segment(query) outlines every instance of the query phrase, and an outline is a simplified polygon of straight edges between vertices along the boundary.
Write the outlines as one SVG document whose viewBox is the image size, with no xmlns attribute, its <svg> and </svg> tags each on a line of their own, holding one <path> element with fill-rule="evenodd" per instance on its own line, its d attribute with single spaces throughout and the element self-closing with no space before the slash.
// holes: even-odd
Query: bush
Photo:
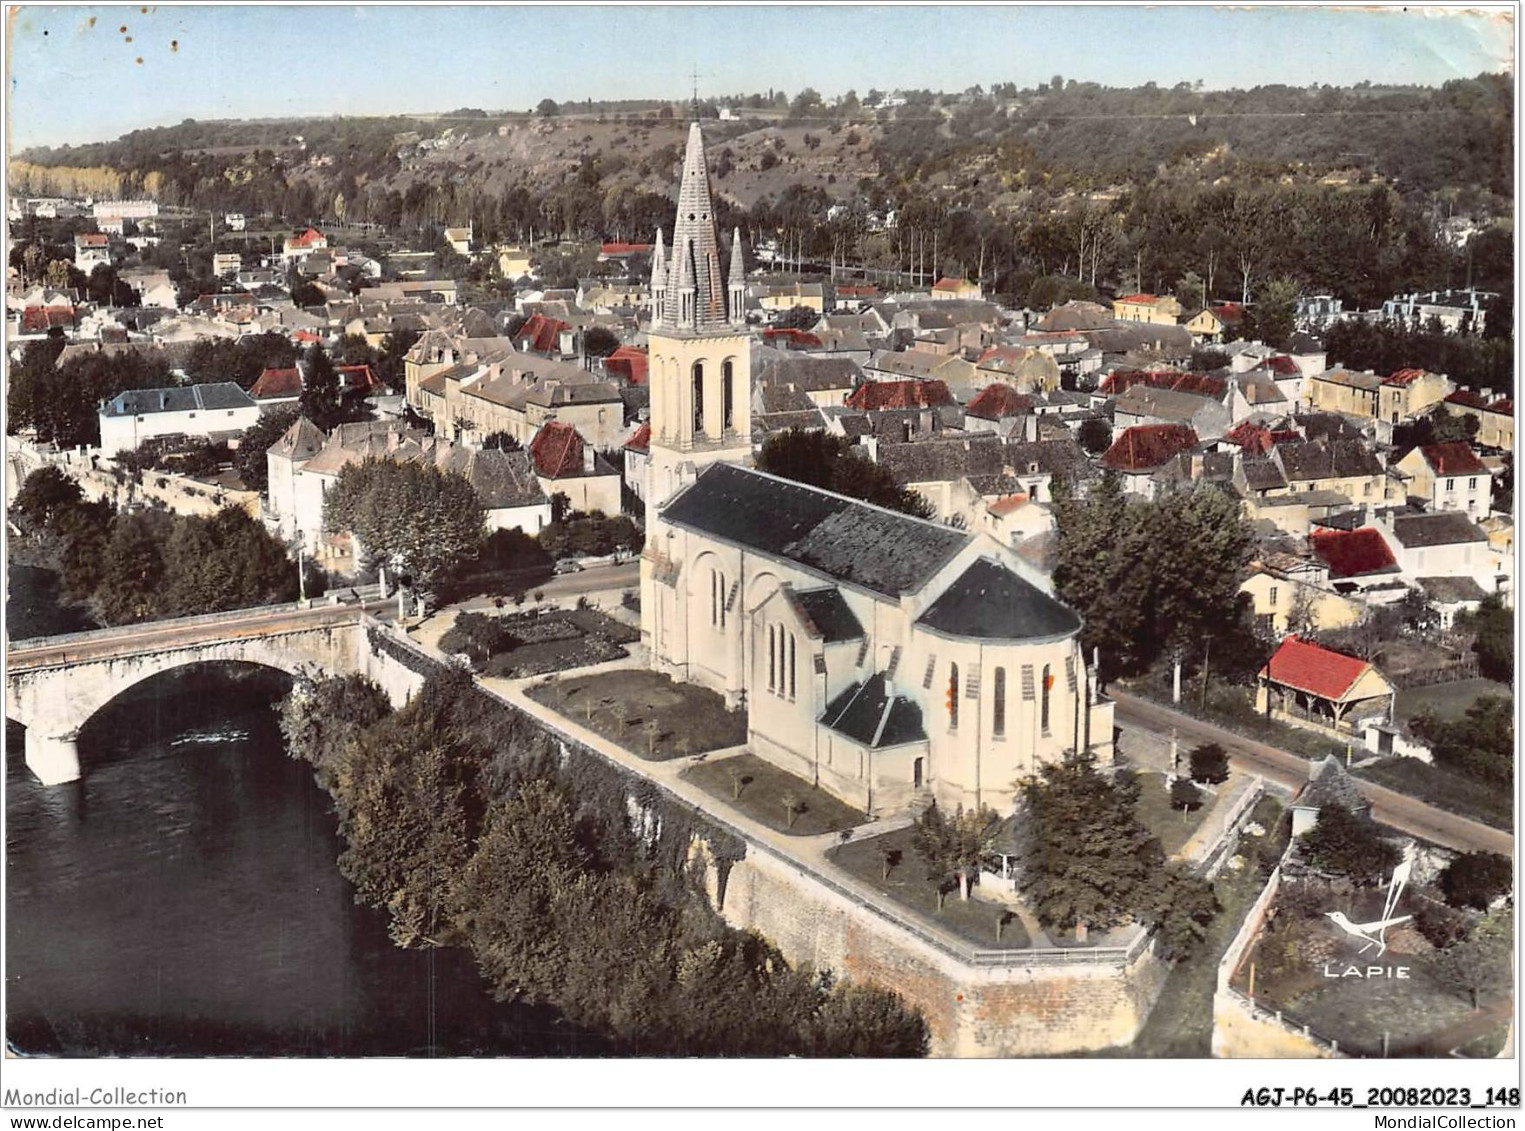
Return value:
<svg viewBox="0 0 1525 1131">
<path fill-rule="evenodd" d="M 480 667 L 497 654 L 509 651 L 518 646 L 519 640 L 506 628 L 498 617 L 465 611 L 459 615 L 454 625 L 440 640 L 440 649 L 448 654 L 466 654 L 474 665 Z"/>
<path fill-rule="evenodd" d="M 1442 950 L 1465 936 L 1468 925 L 1467 915 L 1461 912 L 1438 902 L 1426 900 L 1420 902 L 1414 918 L 1415 927 L 1432 947 Z"/>
<path fill-rule="evenodd" d="M 1369 817 L 1355 814 L 1340 805 L 1327 805 L 1321 810 L 1314 828 L 1303 835 L 1303 847 L 1309 861 L 1319 870 L 1329 875 L 1347 877 L 1359 884 L 1380 881 L 1396 864 L 1400 855 L 1396 847 L 1384 839 Z"/>
<path fill-rule="evenodd" d="M 1512 865 L 1508 858 L 1499 854 L 1483 851 L 1465 853 L 1456 859 L 1442 872 L 1439 883 L 1448 904 L 1454 907 L 1469 907 L 1479 910 L 1486 910 L 1496 898 L 1509 892 L 1512 884 Z"/>
<path fill-rule="evenodd" d="M 1203 797 L 1201 790 L 1190 780 L 1185 778 L 1179 778 L 1172 784 L 1170 792 L 1172 808 L 1188 811 L 1194 811 L 1202 805 Z"/>
<path fill-rule="evenodd" d="M 1217 784 L 1226 781 L 1229 773 L 1228 757 L 1226 751 L 1218 743 L 1206 743 L 1193 749 L 1190 753 L 1191 778 L 1195 781 L 1210 784 Z"/>
</svg>

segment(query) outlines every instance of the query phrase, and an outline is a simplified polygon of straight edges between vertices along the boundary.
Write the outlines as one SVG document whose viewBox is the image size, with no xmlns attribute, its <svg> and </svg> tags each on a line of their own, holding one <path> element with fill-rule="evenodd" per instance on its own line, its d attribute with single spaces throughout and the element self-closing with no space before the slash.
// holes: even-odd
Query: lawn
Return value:
<svg viewBox="0 0 1525 1131">
<path fill-rule="evenodd" d="M 747 740 L 746 712 L 728 710 L 721 695 L 693 684 L 679 683 L 665 675 L 634 668 L 612 670 L 581 676 L 567 676 L 528 688 L 526 694 L 645 759 L 660 761 L 741 745 Z"/>
<path fill-rule="evenodd" d="M 743 753 L 723 759 L 699 763 L 684 771 L 682 776 L 698 785 L 722 803 L 767 826 L 790 835 L 807 836 L 853 828 L 866 822 L 867 816 L 807 782 L 749 753 Z M 792 816 L 784 801 L 790 797 L 795 800 Z"/>
<path fill-rule="evenodd" d="M 1202 792 L 1202 806 L 1191 812 L 1174 808 L 1171 804 L 1168 788 L 1163 773 L 1139 773 L 1140 796 L 1136 811 L 1144 826 L 1159 839 L 1166 855 L 1173 856 L 1183 847 L 1207 815 L 1215 799 L 1213 795 Z M 1226 788 L 1229 783 L 1225 782 L 1217 788 Z"/>
<path fill-rule="evenodd" d="M 1252 692 L 1248 688 L 1212 682 L 1204 711 L 1200 695 L 1184 693 L 1180 704 L 1172 702 L 1170 690 L 1149 677 L 1123 685 L 1127 691 L 1217 725 L 1233 732 L 1279 748 L 1311 760 L 1321 760 L 1330 753 L 1344 757 L 1345 742 L 1316 731 L 1267 718 L 1255 710 Z"/>
<path fill-rule="evenodd" d="M 1502 1051 L 1509 1034 L 1509 1026 L 1507 1022 L 1503 1022 L 1490 1031 L 1464 1045 L 1456 1051 L 1463 1057 L 1472 1058 L 1495 1058 Z"/>
<path fill-rule="evenodd" d="M 949 894 L 938 912 L 936 881 L 927 878 L 927 862 L 913 849 L 913 829 L 905 828 L 876 837 L 852 840 L 829 851 L 827 859 L 860 881 L 887 896 L 926 921 L 953 932 L 978 947 L 990 949 L 1025 949 L 1032 943 L 1022 924 L 1005 906 L 978 898 L 962 901 L 956 891 Z M 886 878 L 884 853 L 898 853 L 893 863 Z M 1000 940 L 996 938 L 997 920 L 1012 915 L 1002 926 Z"/>
<path fill-rule="evenodd" d="M 1512 696 L 1512 689 L 1506 684 L 1480 678 L 1447 683 L 1430 685 L 1400 690 L 1396 695 L 1395 714 L 1400 722 L 1406 722 L 1427 708 L 1432 710 L 1443 719 L 1451 720 L 1460 719 L 1476 698 L 1485 695 Z"/>
<path fill-rule="evenodd" d="M 1513 793 L 1486 784 L 1447 768 L 1433 766 L 1412 758 L 1399 757 L 1357 769 L 1356 775 L 1391 789 L 1420 799 L 1452 812 L 1475 819 L 1505 830 L 1513 829 Z"/>
</svg>

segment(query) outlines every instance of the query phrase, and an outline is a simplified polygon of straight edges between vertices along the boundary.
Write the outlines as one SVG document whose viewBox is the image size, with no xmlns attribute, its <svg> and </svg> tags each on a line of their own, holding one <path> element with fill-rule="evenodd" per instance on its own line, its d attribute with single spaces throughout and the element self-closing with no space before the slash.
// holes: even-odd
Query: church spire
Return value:
<svg viewBox="0 0 1525 1131">
<path fill-rule="evenodd" d="M 668 302 L 663 323 L 678 329 L 697 331 L 722 328 L 727 322 L 725 295 L 720 270 L 718 239 L 712 204 L 703 139 L 699 124 L 691 124 L 684 158 L 673 241 L 673 262 L 669 275 L 673 288 L 681 292 L 688 284 L 693 287 L 693 302 Z"/>
<path fill-rule="evenodd" d="M 733 325 L 742 325 L 745 320 L 745 273 L 742 242 L 738 226 L 733 231 L 733 235 L 728 282 L 728 301 L 730 320 Z"/>
</svg>

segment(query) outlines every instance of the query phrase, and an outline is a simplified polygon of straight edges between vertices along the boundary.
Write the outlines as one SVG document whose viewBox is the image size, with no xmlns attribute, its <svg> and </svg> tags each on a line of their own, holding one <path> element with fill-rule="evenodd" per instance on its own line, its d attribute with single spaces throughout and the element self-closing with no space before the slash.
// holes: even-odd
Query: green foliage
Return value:
<svg viewBox="0 0 1525 1131">
<path fill-rule="evenodd" d="M 298 404 L 300 412 L 326 433 L 344 418 L 339 375 L 327 353 L 321 345 L 314 344 L 309 350 L 306 359 L 307 367 Z"/>
<path fill-rule="evenodd" d="M 770 434 L 765 440 L 757 458 L 759 470 L 863 500 L 917 517 L 930 518 L 934 514 L 931 505 L 916 492 L 899 484 L 886 468 L 852 452 L 848 440 L 820 431 L 791 430 Z"/>
<path fill-rule="evenodd" d="M 1081 921 L 1093 928 L 1108 929 L 1134 919 L 1158 928 L 1166 957 L 1188 957 L 1201 940 L 1217 906 L 1209 884 L 1166 862 L 1159 840 L 1150 835 L 1136 814 L 1138 783 L 1125 773 L 1110 781 L 1099 772 L 1091 758 L 1079 758 L 1042 767 L 1039 774 L 1020 783 L 1023 802 L 1018 818 L 1024 839 L 1019 852 L 1019 885 L 1043 924 L 1068 930 Z"/>
<path fill-rule="evenodd" d="M 1192 780 L 1209 784 L 1216 784 L 1226 781 L 1229 773 L 1228 755 L 1220 744 L 1209 742 L 1195 747 L 1190 753 L 1190 775 Z"/>
<path fill-rule="evenodd" d="M 1401 858 L 1397 847 L 1383 838 L 1369 817 L 1354 814 L 1342 806 L 1333 804 L 1322 807 L 1314 827 L 1302 836 L 1302 847 L 1307 859 L 1316 869 L 1328 875 L 1347 877 L 1359 883 L 1376 883 L 1384 879 Z"/>
<path fill-rule="evenodd" d="M 1480 603 L 1476 612 L 1459 615 L 1456 619 L 1458 628 L 1475 632 L 1473 650 L 1478 656 L 1480 673 L 1486 677 L 1512 686 L 1514 667 L 1514 632 L 1512 611 L 1504 607 L 1500 596 L 1490 595 Z"/>
<path fill-rule="evenodd" d="M 926 1023 L 893 995 L 792 968 L 759 936 L 729 929 L 693 891 L 687 865 L 696 836 L 703 836 L 721 873 L 745 848 L 695 826 L 687 810 L 664 802 L 662 794 L 588 758 L 558 759 L 550 736 L 522 715 L 484 698 L 459 671 L 436 674 L 399 712 L 386 714 L 379 691 L 359 685 L 303 687 L 283 704 L 283 725 L 296 755 L 314 763 L 335 801 L 345 846 L 339 863 L 361 901 L 388 911 L 393 937 L 402 945 L 456 944 L 470 947 L 494 997 L 552 1004 L 576 1024 L 607 1033 L 631 1054 L 915 1056 L 926 1053 Z M 656 823 L 629 820 L 631 803 L 660 815 Z"/>
<path fill-rule="evenodd" d="M 588 357 L 605 357 L 614 352 L 621 345 L 618 336 L 613 332 L 602 326 L 592 326 L 582 332 L 582 347 Z"/>
<path fill-rule="evenodd" d="M 285 335 L 272 331 L 260 334 L 244 336 L 235 341 L 221 338 L 199 338 L 191 346 L 184 366 L 187 379 L 193 383 L 203 383 L 233 381 L 246 390 L 252 386 L 265 368 L 289 368 L 295 364 L 296 349 Z"/>
<path fill-rule="evenodd" d="M 1507 993 L 1512 985 L 1513 917 L 1511 909 L 1502 908 L 1486 916 L 1465 937 L 1429 957 L 1429 971 L 1436 980 L 1470 1001 L 1474 1010 L 1478 1008 L 1481 996 Z"/>
<path fill-rule="evenodd" d="M 30 532 L 52 530 L 65 513 L 79 506 L 84 498 L 77 483 L 57 467 L 45 466 L 30 473 L 22 484 L 11 506 L 11 513 L 19 520 L 18 524 Z"/>
<path fill-rule="evenodd" d="M 1000 819 L 991 809 L 965 810 L 961 808 L 950 818 L 945 817 L 934 803 L 916 820 L 913 844 L 917 852 L 928 864 L 931 878 L 941 881 L 952 879 L 956 881 L 962 897 L 967 899 L 972 880 L 976 877 L 991 840 L 1000 826 Z"/>
<path fill-rule="evenodd" d="M 1153 502 L 1126 496 L 1116 475 L 1108 473 L 1081 499 L 1060 481 L 1055 483 L 1054 506 L 1058 532 L 1058 559 L 1053 578 L 1060 596 L 1084 615 L 1083 646 L 1101 648 L 1104 678 L 1142 671 L 1163 656 L 1176 652 L 1197 654 L 1207 641 L 1223 641 L 1222 658 L 1243 647 L 1235 638 L 1246 622 L 1240 587 L 1251 545 L 1251 533 L 1234 496 L 1211 488 L 1175 491 Z"/>
<path fill-rule="evenodd" d="M 1111 429 L 1106 420 L 1098 416 L 1088 416 L 1079 426 L 1077 438 L 1086 452 L 1092 455 L 1099 455 L 1105 452 L 1112 442 Z"/>
<path fill-rule="evenodd" d="M 403 568 L 417 586 L 428 591 L 452 569 L 476 556 L 485 536 L 484 509 L 480 499 L 466 478 L 422 463 L 404 463 L 372 458 L 344 467 L 324 502 L 324 523 L 330 531 L 351 531 L 374 560 Z"/>
<path fill-rule="evenodd" d="M 1190 811 L 1200 808 L 1203 802 L 1203 793 L 1194 782 L 1187 778 L 1179 778 L 1171 784 L 1170 795 L 1172 808 Z"/>
<path fill-rule="evenodd" d="M 261 415 L 259 421 L 242 434 L 235 464 L 239 476 L 247 487 L 263 494 L 268 490 L 268 469 L 267 452 L 300 416 L 299 406 L 283 405 Z"/>
<path fill-rule="evenodd" d="M 1337 322 L 1325 332 L 1325 345 L 1329 357 L 1338 358 L 1345 366 L 1388 374 L 1400 368 L 1414 367 L 1445 374 L 1459 384 L 1477 385 L 1498 390 L 1510 390 L 1513 384 L 1513 338 L 1480 338 L 1472 335 L 1452 334 L 1388 323 L 1373 323 L 1352 319 Z"/>
<path fill-rule="evenodd" d="M 1513 708 L 1511 698 L 1488 694 L 1474 701 L 1460 720 L 1448 721 L 1427 710 L 1410 721 L 1411 730 L 1432 747 L 1436 765 L 1513 794 Z"/>
<path fill-rule="evenodd" d="M 589 513 L 574 511 L 544 528 L 538 536 L 539 547 L 553 559 L 574 555 L 604 556 L 622 548 L 638 552 L 643 543 L 643 536 L 633 520 L 623 515 L 606 516 L 599 512 Z"/>
<path fill-rule="evenodd" d="M 1485 911 L 1495 899 L 1510 892 L 1513 884 L 1513 867 L 1509 858 L 1501 854 L 1484 851 L 1476 851 L 1461 854 L 1447 866 L 1440 876 L 1440 886 L 1448 903 L 1455 907 L 1468 907 Z"/>
<path fill-rule="evenodd" d="M 536 112 L 543 117 L 552 117 L 557 116 L 560 112 L 560 107 L 555 101 L 549 98 L 544 98 L 537 105 Z"/>
<path fill-rule="evenodd" d="M 1090 284 L 1080 280 L 1062 276 L 1046 275 L 1034 280 L 1026 296 L 1026 304 L 1031 310 L 1043 311 L 1074 301 L 1096 302 L 1100 299 L 1096 288 Z"/>
<path fill-rule="evenodd" d="M 138 352 L 94 353 L 74 357 L 61 366 L 54 365 L 62 349 L 61 340 L 51 338 L 27 343 L 19 363 L 10 366 L 7 428 L 13 432 L 31 427 L 41 442 L 51 442 L 62 448 L 100 445 L 98 405 L 123 391 L 171 385 L 167 363 Z"/>
<path fill-rule="evenodd" d="M 820 321 L 820 314 L 812 308 L 802 305 L 797 305 L 776 318 L 773 324 L 777 327 L 786 329 L 809 330 Z"/>
<path fill-rule="evenodd" d="M 494 655 L 511 650 L 519 644 L 519 640 L 503 623 L 500 617 L 472 612 L 461 612 L 451 627 L 440 640 L 439 649 L 447 654 L 467 654 L 478 669 Z"/>
</svg>

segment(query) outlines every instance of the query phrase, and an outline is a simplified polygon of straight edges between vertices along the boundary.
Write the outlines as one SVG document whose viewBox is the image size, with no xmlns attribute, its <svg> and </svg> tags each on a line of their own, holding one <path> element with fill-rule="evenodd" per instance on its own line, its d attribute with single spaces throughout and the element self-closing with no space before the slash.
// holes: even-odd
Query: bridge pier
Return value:
<svg viewBox="0 0 1525 1131">
<path fill-rule="evenodd" d="M 28 767 L 44 785 L 58 785 L 78 780 L 81 775 L 76 738 L 74 734 L 59 736 L 47 736 L 28 726 L 25 737 L 25 760 Z"/>
</svg>

